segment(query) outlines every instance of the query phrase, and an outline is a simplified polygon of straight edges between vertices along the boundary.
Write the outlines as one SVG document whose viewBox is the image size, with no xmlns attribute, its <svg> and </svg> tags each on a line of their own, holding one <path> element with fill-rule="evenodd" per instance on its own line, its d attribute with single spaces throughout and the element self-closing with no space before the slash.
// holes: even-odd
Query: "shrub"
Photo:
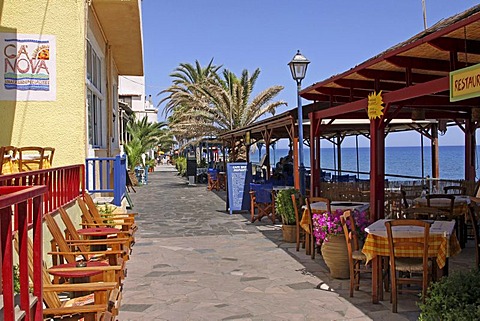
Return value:
<svg viewBox="0 0 480 321">
<path fill-rule="evenodd" d="M 431 284 L 428 290 L 427 297 L 424 303 L 418 303 L 421 311 L 419 320 L 423 321 L 436 320 L 448 321 L 473 320 L 480 320 L 480 272 L 475 270 L 467 272 L 459 272 L 453 273 L 449 276 L 443 278 L 439 281 Z"/>
<path fill-rule="evenodd" d="M 175 165 L 177 170 L 181 176 L 185 176 L 186 172 L 186 158 L 184 157 L 178 157 L 177 159 L 176 157 Z"/>
</svg>

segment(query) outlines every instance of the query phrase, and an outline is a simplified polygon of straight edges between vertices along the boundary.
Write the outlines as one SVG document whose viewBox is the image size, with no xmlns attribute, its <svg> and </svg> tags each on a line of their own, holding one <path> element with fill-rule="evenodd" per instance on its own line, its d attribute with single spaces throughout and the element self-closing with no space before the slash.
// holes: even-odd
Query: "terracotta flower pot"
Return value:
<svg viewBox="0 0 480 321">
<path fill-rule="evenodd" d="M 287 225 L 283 224 L 282 227 L 282 229 L 283 241 L 291 243 L 295 243 L 296 241 L 296 225 Z"/>
<path fill-rule="evenodd" d="M 331 277 L 339 279 L 349 279 L 349 269 L 348 252 L 345 237 L 342 233 L 341 235 L 329 236 L 329 242 L 323 242 L 322 245 L 321 250 L 323 258 L 326 264 L 330 270 Z"/>
</svg>

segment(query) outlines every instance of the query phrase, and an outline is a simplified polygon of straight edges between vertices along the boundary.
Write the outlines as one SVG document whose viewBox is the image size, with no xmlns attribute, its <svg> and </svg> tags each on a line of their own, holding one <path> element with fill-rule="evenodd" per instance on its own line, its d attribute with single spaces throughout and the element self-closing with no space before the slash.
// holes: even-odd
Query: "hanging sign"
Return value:
<svg viewBox="0 0 480 321">
<path fill-rule="evenodd" d="M 0 53 L 1 57 L 0 70 L 0 100 L 17 101 L 56 101 L 56 37 L 52 35 L 0 33 Z"/>
<path fill-rule="evenodd" d="M 374 92 L 368 95 L 368 118 L 370 119 L 381 118 L 383 115 L 383 111 L 384 107 L 382 106 L 383 102 L 382 95 L 381 97 L 382 91 L 381 91 L 377 94 Z"/>
<path fill-rule="evenodd" d="M 480 64 L 476 64 L 476 65 L 450 72 L 449 76 L 450 82 L 450 102 L 453 102 L 472 98 L 480 96 Z"/>
</svg>

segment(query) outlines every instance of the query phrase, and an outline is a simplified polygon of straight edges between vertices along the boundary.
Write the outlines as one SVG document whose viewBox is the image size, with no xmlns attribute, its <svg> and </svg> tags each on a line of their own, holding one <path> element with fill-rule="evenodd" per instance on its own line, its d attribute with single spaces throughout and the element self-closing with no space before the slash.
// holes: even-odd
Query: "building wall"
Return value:
<svg viewBox="0 0 480 321">
<path fill-rule="evenodd" d="M 85 25 L 86 1 L 57 1 L 35 0 L 24 1 L 12 0 L 3 0 L 0 4 L 0 32 L 7 33 L 52 35 L 56 37 L 56 74 L 57 80 L 55 101 L 0 101 L 0 145 L 29 146 L 50 146 L 56 149 L 54 161 L 55 166 L 70 164 L 83 163 L 86 155 L 85 63 L 85 45 L 86 29 Z"/>
</svg>

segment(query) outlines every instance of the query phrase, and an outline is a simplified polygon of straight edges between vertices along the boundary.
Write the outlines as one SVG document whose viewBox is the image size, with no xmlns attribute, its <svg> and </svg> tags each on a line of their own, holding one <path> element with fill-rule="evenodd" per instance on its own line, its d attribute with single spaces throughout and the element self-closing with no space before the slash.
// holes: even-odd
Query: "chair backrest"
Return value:
<svg viewBox="0 0 480 321">
<path fill-rule="evenodd" d="M 326 204 L 326 210 L 331 213 L 332 211 L 331 206 L 331 202 L 329 198 L 324 197 L 320 197 L 316 196 L 317 197 L 308 197 L 310 204 L 318 202 L 322 202 Z"/>
<path fill-rule="evenodd" d="M 86 193 L 84 193 L 83 198 L 94 221 L 98 224 L 103 224 L 104 220 L 101 216 L 95 203 L 93 199 L 90 194 Z"/>
<path fill-rule="evenodd" d="M 462 186 L 445 186 L 444 188 L 444 192 L 445 194 L 460 195 L 466 195 L 466 187 Z"/>
<path fill-rule="evenodd" d="M 67 232 L 72 240 L 82 240 L 81 236 L 78 233 L 76 228 L 70 218 L 70 217 L 66 211 L 63 207 L 59 207 L 59 211 L 61 218 L 65 225 Z M 76 246 L 82 251 L 80 252 L 88 252 L 89 250 L 87 246 L 82 244 L 80 244 Z"/>
<path fill-rule="evenodd" d="M 395 192 L 389 192 L 385 193 L 385 216 L 386 218 L 395 219 L 401 219 L 403 215 L 404 208 L 405 208 L 404 204 L 403 193 Z"/>
<path fill-rule="evenodd" d="M 477 270 L 480 269 L 480 233 L 478 223 L 478 216 L 480 212 L 480 208 L 478 204 L 474 202 L 472 202 L 469 207 L 469 217 L 472 227 L 474 237 L 475 245 L 475 250 L 476 266 Z"/>
<path fill-rule="evenodd" d="M 440 208 L 446 212 L 446 215 L 449 220 L 453 215 L 454 211 L 455 196 L 451 194 L 427 194 L 426 197 L 427 203 L 427 207 L 436 207 Z M 434 199 L 442 199 L 449 200 L 448 204 L 445 206 L 436 206 L 432 204 L 432 202 L 430 201 Z"/>
<path fill-rule="evenodd" d="M 63 234 L 58 225 L 54 219 L 50 214 L 45 214 L 44 217 L 47 224 L 47 226 L 54 240 L 57 245 L 59 250 L 62 252 L 72 252 L 70 248 L 63 235 Z M 68 263 L 72 263 L 76 262 L 76 260 L 75 255 L 71 254 L 65 254 L 63 256 Z"/>
<path fill-rule="evenodd" d="M 433 219 L 440 219 L 447 214 L 446 212 L 439 208 L 433 207 L 428 207 L 422 206 L 424 207 L 410 207 L 404 211 L 404 215 L 403 216 L 398 218 L 413 219 L 420 219 L 424 220 Z"/>
<path fill-rule="evenodd" d="M 44 154 L 44 147 L 28 146 L 30 147 L 22 147 L 17 149 L 18 157 L 18 161 L 19 171 L 25 171 L 41 169 L 43 168 Z"/>
<path fill-rule="evenodd" d="M 16 152 L 16 147 L 12 146 L 0 146 L 0 175 L 5 173 L 4 172 L 4 167 L 11 166 L 12 162 L 11 161 L 15 158 Z M 14 171 L 18 171 L 15 169 L 11 169 L 13 168 L 8 167 L 7 173 Z"/>
<path fill-rule="evenodd" d="M 411 207 L 410 206 L 412 201 L 416 198 L 421 196 L 423 191 L 426 189 L 423 185 L 401 185 L 401 186 L 400 190 L 403 195 L 404 204 L 405 208 Z"/>
<path fill-rule="evenodd" d="M 295 194 L 291 194 L 291 197 L 294 210 L 295 215 L 295 219 L 297 228 L 299 228 L 299 224 L 301 220 L 300 214 L 299 211 L 299 205 L 301 204 L 297 204 L 297 198 Z"/>
<path fill-rule="evenodd" d="M 349 260 L 352 256 L 353 251 L 359 250 L 359 245 L 357 232 L 355 220 L 350 210 L 346 210 L 340 217 L 342 227 L 345 235 L 347 246 L 349 256 Z"/>
<path fill-rule="evenodd" d="M 51 167 L 52 165 L 53 167 L 53 158 L 55 150 L 55 148 L 51 147 L 45 147 L 44 150 L 44 159 L 48 161 Z"/>
<path fill-rule="evenodd" d="M 43 291 L 43 299 L 47 307 L 52 308 L 59 308 L 62 304 L 57 294 L 53 292 L 47 291 Z M 27 237 L 27 242 L 28 242 L 27 246 L 28 266 L 28 273 L 31 280 L 35 279 L 34 278 L 33 261 L 33 244 L 30 238 Z M 42 280 L 44 285 L 50 285 L 52 284 L 50 276 L 43 263 L 42 266 Z M 18 234 L 16 233 L 14 237 L 14 246 L 17 253 L 19 252 L 19 247 Z"/>
<path fill-rule="evenodd" d="M 82 213 L 82 217 L 84 222 L 90 224 L 97 224 L 99 223 L 95 222 L 94 218 L 89 209 L 83 198 L 79 197 L 77 200 L 77 203 L 80 208 Z"/>
<path fill-rule="evenodd" d="M 250 190 L 255 192 L 255 202 L 258 203 L 271 203 L 272 201 L 272 197 L 273 185 L 268 183 L 266 184 L 260 184 L 250 183 Z"/>
<path fill-rule="evenodd" d="M 386 221 L 385 223 L 387 234 L 390 257 L 390 263 L 395 271 L 395 257 L 401 256 L 405 257 L 405 252 L 417 249 L 421 251 L 423 262 L 423 270 L 428 272 L 428 242 L 430 227 L 430 223 L 420 220 L 413 220 L 408 219 L 404 220 L 396 220 Z M 423 232 L 418 238 L 405 238 L 403 237 L 395 238 L 395 227 L 399 227 L 399 226 L 416 228 L 420 227 Z M 403 252 L 403 255 L 399 254 Z"/>
</svg>

